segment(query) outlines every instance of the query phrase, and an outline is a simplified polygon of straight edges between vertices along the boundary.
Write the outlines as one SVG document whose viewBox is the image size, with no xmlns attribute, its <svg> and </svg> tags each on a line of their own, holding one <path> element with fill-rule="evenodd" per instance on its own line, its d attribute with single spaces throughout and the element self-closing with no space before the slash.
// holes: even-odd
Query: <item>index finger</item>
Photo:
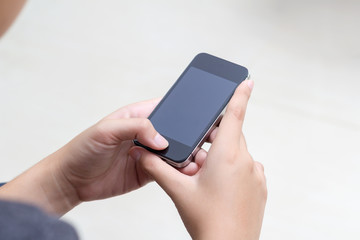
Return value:
<svg viewBox="0 0 360 240">
<path fill-rule="evenodd" d="M 107 116 L 106 119 L 112 119 L 131 118 L 147 118 L 154 109 L 161 99 L 162 98 L 156 98 L 150 100 L 134 103 L 121 108 Z"/>
<path fill-rule="evenodd" d="M 242 132 L 242 128 L 246 110 L 248 101 L 254 84 L 252 80 L 245 80 L 238 86 L 233 95 L 228 105 L 225 113 L 222 119 L 214 142 L 218 141 L 223 142 L 228 142 L 235 143 L 240 141 L 241 136 Z"/>
</svg>

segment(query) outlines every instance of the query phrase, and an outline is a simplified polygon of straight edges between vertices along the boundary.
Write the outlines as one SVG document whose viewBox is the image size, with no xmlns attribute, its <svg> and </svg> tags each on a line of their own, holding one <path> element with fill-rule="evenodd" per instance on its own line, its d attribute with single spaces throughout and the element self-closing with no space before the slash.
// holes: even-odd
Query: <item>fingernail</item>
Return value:
<svg viewBox="0 0 360 240">
<path fill-rule="evenodd" d="M 132 158 L 137 161 L 138 160 L 141 158 L 141 152 L 137 150 L 133 150 L 135 151 L 131 151 L 130 154 L 131 158 Z"/>
<path fill-rule="evenodd" d="M 246 81 L 248 86 L 250 89 L 251 91 L 253 89 L 254 85 L 254 84 L 253 80 L 248 80 Z"/>
<path fill-rule="evenodd" d="M 166 148 L 168 145 L 168 141 L 158 133 L 157 134 L 154 139 L 156 145 L 161 148 Z"/>
</svg>

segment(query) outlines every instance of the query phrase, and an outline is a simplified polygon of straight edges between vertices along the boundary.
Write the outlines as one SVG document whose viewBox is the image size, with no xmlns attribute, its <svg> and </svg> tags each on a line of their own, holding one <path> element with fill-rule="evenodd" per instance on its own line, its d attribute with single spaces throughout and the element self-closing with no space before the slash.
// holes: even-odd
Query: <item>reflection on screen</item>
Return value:
<svg viewBox="0 0 360 240">
<path fill-rule="evenodd" d="M 186 145 L 193 146 L 200 136 L 212 122 L 214 116 L 220 109 L 228 97 L 232 94 L 236 87 L 236 83 L 194 67 L 190 67 L 170 93 L 165 101 L 161 103 L 156 112 L 150 118 L 156 130 L 161 134 Z"/>
</svg>

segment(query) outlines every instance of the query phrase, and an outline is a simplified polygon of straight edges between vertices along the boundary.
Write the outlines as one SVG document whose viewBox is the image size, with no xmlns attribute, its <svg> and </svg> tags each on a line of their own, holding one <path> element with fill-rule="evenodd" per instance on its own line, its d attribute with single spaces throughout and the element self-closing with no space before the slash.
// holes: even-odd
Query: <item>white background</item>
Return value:
<svg viewBox="0 0 360 240">
<path fill-rule="evenodd" d="M 254 158 L 265 165 L 269 193 L 261 239 L 359 239 L 360 131 L 360 6 L 359 1 L 343 0 L 314 1 L 274 0 L 247 1 L 237 0 L 190 1 L 186 0 L 122 1 L 69 0 L 57 1 L 33 0 L 28 3 L 14 25 L 0 41 L 0 181 L 8 181 L 64 144 L 79 133 L 109 113 L 126 104 L 163 95 L 197 53 L 207 52 L 248 67 L 255 82 L 255 86 L 248 108 L 244 130 L 250 151 Z M 190 239 L 170 199 L 156 184 L 152 183 L 132 193 L 111 199 L 82 204 L 63 217 L 74 225 L 82 239 Z"/>
</svg>

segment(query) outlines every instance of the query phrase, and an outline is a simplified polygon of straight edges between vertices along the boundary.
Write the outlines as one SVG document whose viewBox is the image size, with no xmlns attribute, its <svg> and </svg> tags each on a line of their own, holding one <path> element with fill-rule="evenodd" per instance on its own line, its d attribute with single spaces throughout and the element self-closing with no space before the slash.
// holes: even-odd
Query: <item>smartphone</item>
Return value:
<svg viewBox="0 0 360 240">
<path fill-rule="evenodd" d="M 169 146 L 163 150 L 155 150 L 145 146 L 135 139 L 134 143 L 156 154 L 171 165 L 179 168 L 187 166 L 206 139 L 213 128 L 218 124 L 222 112 L 229 101 L 238 85 L 248 77 L 248 70 L 244 67 L 206 53 L 200 53 L 194 58 L 167 93 L 150 115 L 149 119 L 157 131 L 169 141 Z"/>
</svg>

